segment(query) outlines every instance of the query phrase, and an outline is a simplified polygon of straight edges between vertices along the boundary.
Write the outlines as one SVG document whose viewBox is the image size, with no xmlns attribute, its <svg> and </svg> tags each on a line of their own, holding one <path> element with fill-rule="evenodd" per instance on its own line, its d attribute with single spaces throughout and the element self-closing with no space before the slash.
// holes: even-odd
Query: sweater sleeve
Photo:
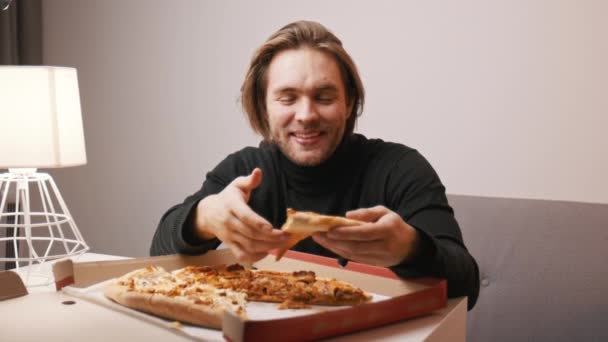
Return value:
<svg viewBox="0 0 608 342">
<path fill-rule="evenodd" d="M 194 230 L 193 215 L 200 200 L 210 195 L 219 193 L 237 176 L 233 174 L 234 166 L 233 154 L 222 162 L 212 171 L 208 173 L 201 189 L 184 200 L 183 203 L 173 206 L 162 216 L 156 231 L 154 235 L 150 249 L 150 255 L 154 256 L 181 253 L 192 255 L 201 254 L 218 247 L 222 241 L 216 238 L 208 240 L 201 240 L 195 235 Z"/>
<path fill-rule="evenodd" d="M 206 240 L 201 240 L 195 236 L 192 218 L 196 206 L 200 200 L 211 194 L 205 191 L 205 185 L 201 190 L 189 197 L 181 204 L 176 205 L 170 208 L 162 217 L 153 238 L 150 250 L 150 255 L 154 256 L 181 253 L 193 255 L 205 253 L 206 251 L 217 248 L 221 242 L 217 238 Z"/>
<path fill-rule="evenodd" d="M 479 273 L 477 263 L 468 251 L 465 246 L 460 228 L 448 203 L 445 188 L 429 163 L 416 151 L 411 151 L 402 157 L 397 163 L 389 180 L 392 189 L 397 189 L 393 193 L 391 200 L 392 205 L 408 224 L 416 229 L 420 237 L 420 243 L 419 250 L 415 258 L 407 263 L 403 263 L 390 267 L 396 274 L 403 278 L 427 276 L 439 277 L 447 279 L 448 297 L 468 296 L 468 303 L 469 311 L 475 305 L 479 291 Z"/>
</svg>

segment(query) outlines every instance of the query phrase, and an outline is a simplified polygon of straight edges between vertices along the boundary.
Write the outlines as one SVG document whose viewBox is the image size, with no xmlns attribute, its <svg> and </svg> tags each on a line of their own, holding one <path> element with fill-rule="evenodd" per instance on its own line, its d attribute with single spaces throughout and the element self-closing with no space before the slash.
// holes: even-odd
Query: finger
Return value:
<svg viewBox="0 0 608 342">
<path fill-rule="evenodd" d="M 276 241 L 267 241 L 261 240 L 254 238 L 250 238 L 236 231 L 231 231 L 231 240 L 237 242 L 241 247 L 245 251 L 249 253 L 254 253 L 267 252 L 270 250 L 275 249 L 280 247 L 284 244 L 284 240 Z"/>
<path fill-rule="evenodd" d="M 231 183 L 235 186 L 240 190 L 248 193 L 259 186 L 262 180 L 262 172 L 260 168 L 255 168 L 250 175 L 238 177 Z"/>
<path fill-rule="evenodd" d="M 377 206 L 370 208 L 363 208 L 347 212 L 345 216 L 348 218 L 353 219 L 369 222 L 375 222 L 383 216 L 391 212 L 390 210 L 383 206 Z"/>
<path fill-rule="evenodd" d="M 228 227 L 232 230 L 244 236 L 249 239 L 279 243 L 283 242 L 287 238 L 287 234 L 279 230 L 269 229 L 261 229 L 254 227 L 248 225 L 239 218 L 233 215 L 232 215 L 229 221 Z"/>
<path fill-rule="evenodd" d="M 273 228 L 271 224 L 264 218 L 258 214 L 245 203 L 240 201 L 234 202 L 231 211 L 233 215 L 244 223 L 252 227 L 262 230 L 271 231 Z"/>
<path fill-rule="evenodd" d="M 347 226 L 334 228 L 327 233 L 327 237 L 336 240 L 359 241 L 367 241 L 382 240 L 388 238 L 391 232 L 390 228 L 381 224 L 364 224 L 359 226 Z"/>
<path fill-rule="evenodd" d="M 268 253 L 267 252 L 263 252 L 261 253 L 253 253 L 249 255 L 249 260 L 250 262 L 254 262 L 259 260 L 262 259 L 268 255 Z"/>
<path fill-rule="evenodd" d="M 239 245 L 235 242 L 231 242 L 227 244 L 229 248 L 235 257 L 238 261 L 243 261 L 243 260 L 246 256 L 246 254 Z"/>
<path fill-rule="evenodd" d="M 238 227 L 239 232 L 250 238 L 268 241 L 283 241 L 287 238 L 287 234 L 279 230 L 275 230 L 269 222 L 255 212 L 247 205 L 243 203 L 236 203 L 232 211 L 233 218 L 230 221 L 233 226 Z"/>
<path fill-rule="evenodd" d="M 325 234 L 315 234 L 312 238 L 316 237 L 328 246 L 330 246 L 334 249 L 343 251 L 347 251 L 351 254 L 364 255 L 373 255 L 381 253 L 386 253 L 386 241 L 382 240 L 366 241 L 354 241 L 336 240 L 329 237 Z"/>
<path fill-rule="evenodd" d="M 326 237 L 326 233 L 316 233 L 312 235 L 312 239 L 319 244 L 325 248 L 339 255 L 348 259 L 350 259 L 350 255 L 347 254 L 349 253 L 344 253 L 343 251 L 339 251 L 333 243 Z"/>
<path fill-rule="evenodd" d="M 239 262 L 254 262 L 259 260 L 263 258 L 268 254 L 266 253 L 249 253 L 244 250 L 237 242 L 233 242 L 229 244 L 228 245 L 231 251 L 235 257 Z"/>
<path fill-rule="evenodd" d="M 353 261 L 373 264 L 377 264 L 382 261 L 384 250 L 381 244 L 373 243 L 374 244 L 358 242 L 360 243 L 347 243 L 341 242 L 327 238 L 322 234 L 314 234 L 313 239 L 322 246 L 343 257 Z"/>
</svg>

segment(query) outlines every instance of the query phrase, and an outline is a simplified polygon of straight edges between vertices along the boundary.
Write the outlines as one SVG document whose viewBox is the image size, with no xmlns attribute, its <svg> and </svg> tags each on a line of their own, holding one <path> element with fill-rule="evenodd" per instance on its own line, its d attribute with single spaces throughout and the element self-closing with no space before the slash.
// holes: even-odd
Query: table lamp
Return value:
<svg viewBox="0 0 608 342">
<path fill-rule="evenodd" d="M 81 255 L 89 249 L 77 227 L 53 179 L 49 174 L 37 172 L 37 168 L 59 168 L 86 164 L 86 157 L 77 74 L 75 68 L 43 66 L 0 66 L 0 169 L 8 169 L 7 173 L 0 173 L 0 250 L 5 255 L 0 255 L 0 260 L 19 273 L 27 286 L 47 285 L 52 282 L 50 261 Z"/>
</svg>

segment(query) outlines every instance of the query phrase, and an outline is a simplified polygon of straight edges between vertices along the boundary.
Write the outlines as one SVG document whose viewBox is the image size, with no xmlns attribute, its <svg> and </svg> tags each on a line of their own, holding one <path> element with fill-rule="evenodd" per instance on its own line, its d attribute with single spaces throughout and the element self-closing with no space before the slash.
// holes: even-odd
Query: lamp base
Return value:
<svg viewBox="0 0 608 342">
<path fill-rule="evenodd" d="M 23 279 L 26 286 L 45 286 L 53 282 L 50 262 L 77 256 L 87 252 L 89 248 L 77 227 L 52 177 L 46 173 L 37 173 L 35 169 L 10 169 L 8 173 L 0 174 L 0 253 L 0 262 L 4 262 L 5 269 L 13 268 Z"/>
</svg>

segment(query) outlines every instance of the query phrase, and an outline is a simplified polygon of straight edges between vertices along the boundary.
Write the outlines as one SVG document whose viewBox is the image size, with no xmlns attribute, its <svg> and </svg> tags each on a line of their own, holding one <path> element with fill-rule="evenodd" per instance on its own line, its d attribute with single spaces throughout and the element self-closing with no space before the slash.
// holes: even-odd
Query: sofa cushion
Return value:
<svg viewBox="0 0 608 342">
<path fill-rule="evenodd" d="M 589 341 L 608 340 L 608 297 L 604 292 L 608 287 L 608 205 L 554 201 L 476 197 L 472 196 L 450 195 L 449 199 L 462 229 L 466 245 L 479 264 L 481 284 L 479 299 L 474 309 L 468 315 L 467 329 L 468 341 L 567 341 L 580 340 Z"/>
</svg>

